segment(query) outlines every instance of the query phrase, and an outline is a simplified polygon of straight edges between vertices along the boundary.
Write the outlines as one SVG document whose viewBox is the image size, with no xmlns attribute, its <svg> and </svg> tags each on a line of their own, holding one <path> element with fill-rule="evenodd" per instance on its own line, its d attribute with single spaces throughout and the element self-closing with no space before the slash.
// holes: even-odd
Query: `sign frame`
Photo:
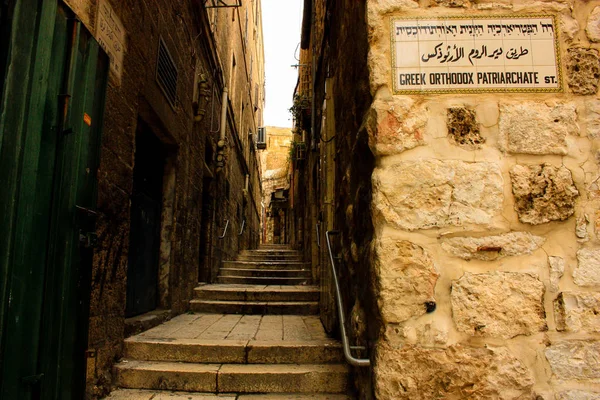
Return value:
<svg viewBox="0 0 600 400">
<path fill-rule="evenodd" d="M 390 32 L 391 66 L 392 89 L 393 95 L 419 94 L 417 95 L 440 94 L 453 94 L 457 93 L 466 94 L 499 93 L 564 93 L 565 89 L 564 87 L 563 72 L 560 47 L 560 30 L 556 15 L 548 14 L 525 14 L 509 15 L 503 14 L 493 15 L 458 15 L 436 16 L 394 16 L 390 17 Z M 509 19 L 530 19 L 532 18 L 548 18 L 552 20 L 554 37 L 554 45 L 558 86 L 554 88 L 542 88 L 508 87 L 500 88 L 496 87 L 488 88 L 458 88 L 454 89 L 450 88 L 432 89 L 400 89 L 397 87 L 396 70 L 396 58 L 395 21 L 402 21 L 437 20 L 441 22 L 456 20 L 486 20 Z"/>
</svg>

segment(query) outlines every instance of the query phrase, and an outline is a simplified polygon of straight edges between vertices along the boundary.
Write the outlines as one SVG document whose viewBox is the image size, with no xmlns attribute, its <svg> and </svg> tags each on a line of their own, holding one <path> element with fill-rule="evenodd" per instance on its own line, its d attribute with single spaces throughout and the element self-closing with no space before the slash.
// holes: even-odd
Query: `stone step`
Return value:
<svg viewBox="0 0 600 400">
<path fill-rule="evenodd" d="M 311 279 L 302 277 L 303 278 L 281 277 L 258 277 L 236 276 L 218 276 L 217 279 L 218 283 L 223 284 L 238 284 L 261 285 L 307 285 L 311 283 Z"/>
<path fill-rule="evenodd" d="M 228 340 L 174 339 L 170 339 L 135 336 L 125 340 L 125 358 L 143 361 L 175 361 L 191 363 L 236 364 L 317 364 L 339 363 L 343 361 L 343 353 L 341 344 L 333 340 L 292 341 Z"/>
<path fill-rule="evenodd" d="M 318 302 L 294 302 L 290 301 L 276 302 L 242 301 L 233 301 L 203 300 L 194 299 L 190 301 L 190 307 L 192 311 L 202 313 L 240 314 L 265 315 L 282 315 L 286 314 L 295 315 L 315 315 L 319 312 Z"/>
<path fill-rule="evenodd" d="M 238 261 L 285 261 L 298 262 L 302 262 L 302 255 L 283 255 L 261 254 L 240 254 L 237 258 Z"/>
<path fill-rule="evenodd" d="M 105 400 L 164 400 L 168 399 L 177 400 L 270 400 L 349 400 L 354 399 L 344 394 L 314 394 L 316 393 L 307 394 L 291 393 L 287 394 L 283 393 L 267 394 L 247 394 L 239 395 L 234 393 L 230 394 L 218 394 L 202 392 L 178 392 L 154 390 L 124 389 L 117 389 L 110 394 Z"/>
<path fill-rule="evenodd" d="M 262 269 L 303 269 L 310 270 L 310 263 L 297 262 L 277 261 L 223 261 L 222 268 L 229 268 Z"/>
<path fill-rule="evenodd" d="M 194 291 L 196 299 L 211 300 L 234 301 L 253 301 L 268 302 L 272 301 L 276 302 L 281 301 L 319 301 L 320 292 L 318 286 L 298 286 L 288 285 L 284 286 L 276 285 L 240 285 L 215 284 L 211 285 L 202 285 L 195 288 Z"/>
<path fill-rule="evenodd" d="M 303 254 L 299 251 L 290 249 L 265 249 L 259 248 L 261 249 L 249 250 L 244 250 L 239 253 L 243 255 L 248 254 L 269 254 L 292 255 L 301 255 Z"/>
<path fill-rule="evenodd" d="M 219 272 L 220 276 L 235 276 L 258 277 L 282 277 L 311 278 L 311 271 L 303 269 L 260 269 L 238 268 L 221 268 Z"/>
<path fill-rule="evenodd" d="M 229 393 L 345 393 L 348 387 L 348 367 L 343 364 L 267 364 L 263 365 L 255 364 L 205 364 L 125 360 L 115 366 L 117 385 L 123 388 L 138 389 L 150 389 Z"/>
<path fill-rule="evenodd" d="M 307 400 L 311 399 L 318 400 L 351 400 L 354 398 L 344 394 L 301 394 L 297 393 L 291 394 L 277 393 L 279 394 L 253 394 L 241 395 L 237 397 L 237 400 Z"/>
</svg>

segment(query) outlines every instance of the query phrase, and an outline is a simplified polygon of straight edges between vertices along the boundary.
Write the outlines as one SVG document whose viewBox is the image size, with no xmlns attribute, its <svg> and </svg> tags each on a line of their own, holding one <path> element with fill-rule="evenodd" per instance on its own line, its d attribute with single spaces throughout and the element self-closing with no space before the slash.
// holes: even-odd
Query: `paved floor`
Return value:
<svg viewBox="0 0 600 400">
<path fill-rule="evenodd" d="M 243 315 L 221 314 L 185 314 L 176 317 L 165 323 L 140 334 L 139 337 L 148 338 L 179 339 L 226 340 L 296 341 L 324 340 L 328 338 L 318 316 L 274 315 Z"/>
</svg>

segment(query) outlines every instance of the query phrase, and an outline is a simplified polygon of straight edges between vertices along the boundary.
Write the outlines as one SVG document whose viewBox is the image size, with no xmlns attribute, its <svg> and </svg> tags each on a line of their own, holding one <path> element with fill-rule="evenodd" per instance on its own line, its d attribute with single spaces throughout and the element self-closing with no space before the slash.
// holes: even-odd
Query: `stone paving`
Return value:
<svg viewBox="0 0 600 400">
<path fill-rule="evenodd" d="M 328 337 L 318 315 L 319 287 L 310 285 L 307 277 L 300 277 L 304 284 L 297 285 L 297 265 L 288 265 L 291 257 L 300 258 L 298 251 L 277 249 L 248 250 L 241 256 L 255 261 L 226 261 L 227 268 L 221 268 L 221 273 L 234 273 L 225 277 L 238 279 L 241 283 L 200 284 L 194 291 L 195 298 L 190 301 L 190 313 L 181 315 L 149 330 L 126 339 L 122 359 L 115 367 L 115 383 L 119 388 L 106 400 L 211 399 L 276 400 L 309 399 L 336 400 L 347 399 L 349 368 L 344 362 L 341 344 L 336 340 Z"/>
<path fill-rule="evenodd" d="M 276 315 L 243 315 L 221 314 L 183 314 L 163 324 L 138 335 L 141 338 L 186 339 L 215 340 L 250 340 L 273 341 L 300 341 L 323 340 L 328 338 L 318 316 Z"/>
</svg>

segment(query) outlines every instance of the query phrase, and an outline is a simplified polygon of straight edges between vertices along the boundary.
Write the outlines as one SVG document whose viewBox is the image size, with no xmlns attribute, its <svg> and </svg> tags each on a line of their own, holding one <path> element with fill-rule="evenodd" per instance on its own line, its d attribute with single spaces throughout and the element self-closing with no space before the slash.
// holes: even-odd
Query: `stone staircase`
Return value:
<svg viewBox="0 0 600 400">
<path fill-rule="evenodd" d="M 269 245 L 250 251 L 243 251 L 236 261 L 224 261 L 216 284 L 198 286 L 190 305 L 193 313 L 179 316 L 164 324 L 126 340 L 125 345 L 125 359 L 115 367 L 118 387 L 125 388 L 112 393 L 110 399 L 139 398 L 133 396 L 131 390 L 178 391 L 219 394 L 231 394 L 233 399 L 294 399 L 298 398 L 331 399 L 347 399 L 349 369 L 345 363 L 340 343 L 327 337 L 318 316 L 319 288 L 311 284 L 310 265 L 302 262 L 301 254 L 283 245 Z M 162 392 L 142 392 L 142 397 L 149 394 Z"/>
</svg>

